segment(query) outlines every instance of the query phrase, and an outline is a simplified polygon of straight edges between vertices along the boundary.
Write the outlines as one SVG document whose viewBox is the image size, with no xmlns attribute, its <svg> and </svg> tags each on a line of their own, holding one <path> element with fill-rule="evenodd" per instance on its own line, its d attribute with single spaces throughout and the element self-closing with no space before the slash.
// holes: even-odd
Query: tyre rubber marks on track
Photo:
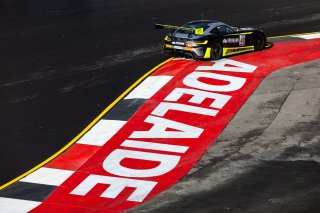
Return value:
<svg viewBox="0 0 320 213">
<path fill-rule="evenodd" d="M 34 212 L 44 212 L 97 211 L 118 212 L 135 206 L 153 197 L 171 186 L 188 172 L 225 127 L 245 101 L 249 97 L 265 76 L 278 69 L 302 62 L 320 58 L 320 38 L 307 41 L 298 41 L 283 43 L 276 43 L 273 48 L 263 51 L 238 56 L 214 62 L 209 61 L 173 60 L 159 69 L 116 105 L 114 109 L 106 114 L 93 128 L 68 150 L 49 164 L 10 186 L 0 192 L 0 205 L 9 208 L 16 208 L 14 212 L 23 212 L 20 207 L 11 204 L 25 202 L 25 212 L 35 207 Z M 317 38 L 313 35 L 304 38 Z"/>
<path fill-rule="evenodd" d="M 267 50 L 220 60 L 216 62 L 208 61 L 173 60 L 159 69 L 151 76 L 174 76 L 162 88 L 147 99 L 143 99 L 144 103 L 138 107 L 130 107 L 130 103 L 124 104 L 119 102 L 120 106 L 128 105 L 129 108 L 139 108 L 126 124 L 80 168 L 47 198 L 36 210 L 41 211 L 54 204 L 59 211 L 63 206 L 72 209 L 86 208 L 97 209 L 112 212 L 118 212 L 135 206 L 155 196 L 171 186 L 185 175 L 193 166 L 224 128 L 242 105 L 263 79 L 273 71 L 283 67 L 314 59 L 319 58 L 320 41 L 316 39 L 312 41 L 299 41 L 275 44 L 273 48 Z M 121 117 L 125 112 L 121 109 L 117 109 L 117 113 L 110 112 L 104 118 L 117 116 Z M 141 96 L 135 96 L 135 102 L 139 102 Z"/>
<path fill-rule="evenodd" d="M 159 90 L 169 81 L 171 80 L 172 76 L 150 76 L 130 93 L 110 112 L 104 118 L 99 121 L 82 137 L 70 148 L 64 153 L 44 167 L 41 168 L 30 174 L 16 183 L 0 191 L 0 207 L 6 207 L 2 210 L 5 212 L 27 212 L 33 209 L 40 204 L 51 193 L 68 178 L 87 160 L 102 146 L 110 140 L 125 124 L 130 117 L 144 104 L 146 100 L 152 96 Z M 37 197 L 30 197 L 30 194 L 35 194 L 40 195 Z M 20 197 L 22 193 L 24 196 Z M 130 146 L 129 142 L 127 145 Z"/>
</svg>

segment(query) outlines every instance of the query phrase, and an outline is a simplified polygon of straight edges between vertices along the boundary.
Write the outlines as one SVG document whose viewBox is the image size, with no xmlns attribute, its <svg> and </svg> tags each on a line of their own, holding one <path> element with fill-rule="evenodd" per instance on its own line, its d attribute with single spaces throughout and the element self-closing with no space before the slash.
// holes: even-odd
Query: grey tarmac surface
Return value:
<svg viewBox="0 0 320 213">
<path fill-rule="evenodd" d="M 252 213 L 295 213 L 302 212 L 315 213 L 320 211 L 320 101 L 320 59 L 279 70 L 265 78 L 258 88 L 238 112 L 213 145 L 191 171 L 180 181 L 174 186 L 148 202 L 128 212 L 187 212 Z"/>
</svg>

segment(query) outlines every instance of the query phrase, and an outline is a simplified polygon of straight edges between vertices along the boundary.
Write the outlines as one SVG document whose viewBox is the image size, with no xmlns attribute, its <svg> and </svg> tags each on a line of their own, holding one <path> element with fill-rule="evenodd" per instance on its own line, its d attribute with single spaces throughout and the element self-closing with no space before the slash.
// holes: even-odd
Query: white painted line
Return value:
<svg viewBox="0 0 320 213">
<path fill-rule="evenodd" d="M 140 84 L 131 92 L 124 98 L 127 99 L 136 99 L 134 98 L 149 99 L 166 84 L 174 77 L 172 76 L 150 76 L 147 78 Z"/>
<path fill-rule="evenodd" d="M 297 37 L 305 39 L 315 39 L 320 38 L 320 33 L 314 33 L 312 34 L 301 35 L 291 36 L 293 37 Z"/>
<path fill-rule="evenodd" d="M 93 145 L 98 146 L 102 146 L 106 143 L 125 125 L 126 121 L 112 120 L 108 120 L 102 119 L 93 126 L 77 143 L 82 144 Z"/>
<path fill-rule="evenodd" d="M 26 182 L 40 184 L 51 185 L 58 186 L 60 185 L 68 178 L 74 173 L 74 171 L 68 170 L 56 169 L 43 167 L 30 174 L 24 178 L 19 181 Z"/>
<path fill-rule="evenodd" d="M 25 213 L 30 211 L 36 207 L 42 203 L 40 202 L 32 201 L 9 198 L 6 198 L 0 197 L 0 211 L 3 213 Z"/>
</svg>

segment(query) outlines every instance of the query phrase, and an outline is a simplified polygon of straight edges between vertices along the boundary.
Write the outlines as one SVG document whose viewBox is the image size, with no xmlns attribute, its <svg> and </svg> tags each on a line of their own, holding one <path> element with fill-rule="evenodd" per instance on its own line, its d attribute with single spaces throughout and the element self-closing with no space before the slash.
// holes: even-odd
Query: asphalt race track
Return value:
<svg viewBox="0 0 320 213">
<path fill-rule="evenodd" d="M 60 149 L 80 132 L 107 106 L 133 83 L 151 68 L 165 60 L 160 51 L 164 32 L 153 30 L 153 23 L 157 21 L 179 25 L 188 21 L 201 18 L 219 20 L 235 25 L 247 25 L 255 27 L 262 27 L 269 36 L 319 31 L 320 27 L 320 3 L 314 0 L 306 1 L 231 1 L 224 3 L 216 1 L 140 1 L 118 1 L 114 2 L 100 1 L 18 1 L 6 0 L 0 2 L 0 62 L 1 76 L 0 80 L 1 170 L 1 185 L 20 175 L 41 162 Z M 286 171 L 290 175 L 299 175 L 299 181 L 306 182 L 316 186 L 314 191 L 301 189 L 303 193 L 295 195 L 295 199 L 281 199 L 261 195 L 260 200 L 267 200 L 280 208 L 279 212 L 317 212 L 319 208 L 319 182 L 304 174 L 319 175 L 319 159 L 307 164 L 300 155 L 292 154 L 296 150 L 288 150 L 289 154 L 283 157 L 283 164 L 276 164 L 276 169 Z M 245 204 L 234 202 L 239 198 L 230 196 L 232 192 L 231 187 L 237 187 L 261 173 L 266 173 L 265 178 L 269 179 L 273 177 L 281 183 L 292 180 L 274 171 L 274 162 L 269 162 L 252 171 L 248 178 L 244 177 L 221 192 L 225 197 L 216 203 L 204 202 L 201 207 L 183 205 L 185 201 L 191 202 L 193 196 L 187 194 L 182 203 L 176 202 L 173 206 L 181 206 L 181 213 L 186 208 L 196 212 L 199 208 L 202 212 L 215 211 L 222 212 L 221 207 L 226 213 L 230 209 L 236 212 L 263 212 L 264 203 L 258 208 L 248 208 Z M 260 189 L 265 180 L 260 176 L 259 182 L 247 194 Z M 294 200 L 296 206 L 299 197 L 304 208 L 289 208 Z M 157 210 L 157 202 L 167 202 L 165 195 L 151 204 Z M 200 200 L 218 196 L 210 193 L 203 195 Z M 248 136 L 252 140 L 261 135 L 255 132 Z M 174 208 L 168 204 L 168 208 L 161 206 L 160 212 Z M 216 145 L 227 139 L 222 134 Z M 318 125 L 312 125 L 313 133 L 317 133 Z M 210 209 L 205 205 L 215 205 L 218 209 Z M 256 198 L 245 202 L 259 202 L 259 198 Z M 288 159 L 294 159 L 297 163 L 287 163 Z M 319 63 L 315 62 L 309 66 L 319 67 Z M 232 203 L 230 206 L 224 205 L 224 201 Z M 269 104 L 278 105 L 270 100 Z M 297 123 L 295 132 L 300 128 Z M 214 161 L 224 160 L 218 157 Z M 230 130 L 233 135 L 239 134 Z M 268 160 L 273 159 L 271 153 Z M 151 209 L 146 203 L 146 209 Z M 320 120 L 315 119 L 315 124 Z"/>
<path fill-rule="evenodd" d="M 319 138 L 320 120 L 319 113 L 320 93 L 319 80 L 320 72 L 319 68 L 320 60 L 316 60 L 276 71 L 267 77 L 244 105 L 212 146 L 192 170 L 177 184 L 157 197 L 128 212 L 217 212 L 221 213 L 238 212 L 262 213 L 267 212 L 279 213 L 288 212 L 311 212 L 315 213 L 319 211 L 320 185 L 319 179 L 320 165 Z"/>
</svg>

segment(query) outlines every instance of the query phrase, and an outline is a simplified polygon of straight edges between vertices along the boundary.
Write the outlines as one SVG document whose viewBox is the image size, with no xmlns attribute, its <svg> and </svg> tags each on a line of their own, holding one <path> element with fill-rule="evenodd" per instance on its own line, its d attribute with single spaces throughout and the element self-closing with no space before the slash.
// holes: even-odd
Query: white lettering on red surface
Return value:
<svg viewBox="0 0 320 213">
<path fill-rule="evenodd" d="M 215 71 L 213 70 L 220 71 L 239 72 L 251 73 L 255 71 L 253 70 L 256 70 L 257 66 L 252 65 L 237 61 L 229 59 L 222 59 L 218 61 L 211 66 L 200 66 L 196 68 L 196 70 L 200 70 Z"/>
<path fill-rule="evenodd" d="M 173 145 L 161 143 L 148 142 L 144 141 L 130 140 L 125 140 L 121 145 L 121 146 L 134 148 L 152 150 L 162 151 L 171 152 L 180 153 L 184 153 L 188 150 L 189 146 Z"/>
<path fill-rule="evenodd" d="M 196 104 L 200 104 L 207 98 L 214 99 L 214 100 L 209 107 L 221 109 L 229 100 L 232 96 L 210 92 L 193 89 L 181 88 L 175 88 L 165 99 L 165 101 L 178 101 L 180 97 L 181 97 L 185 94 L 190 95 L 192 95 L 192 97 L 188 102 Z"/>
<path fill-rule="evenodd" d="M 198 138 L 201 134 L 203 131 L 203 129 L 171 120 L 163 118 L 150 115 L 145 119 L 145 123 L 150 123 L 154 124 L 152 128 L 150 130 L 146 131 L 134 131 L 130 136 L 130 138 Z M 174 131 L 172 130 L 167 130 L 168 128 L 170 129 L 174 129 Z"/>
<path fill-rule="evenodd" d="M 214 116 L 218 113 L 218 110 L 209 109 L 201 107 L 186 105 L 187 104 L 174 103 L 162 102 L 153 110 L 152 114 L 155 115 L 159 116 L 163 116 L 170 110 L 174 110 L 183 112 L 199 114 L 203 115 Z"/>
<path fill-rule="evenodd" d="M 91 174 L 73 190 L 70 194 L 84 196 L 98 184 L 105 184 L 109 185 L 107 189 L 100 195 L 100 197 L 111 198 L 116 198 L 124 189 L 128 187 L 135 188 L 135 191 L 129 196 L 127 200 L 137 202 L 142 202 L 144 199 L 156 185 L 158 182 L 141 180 L 132 179 L 117 177 L 113 177 L 97 175 Z"/>
<path fill-rule="evenodd" d="M 180 159 L 180 156 L 164 154 L 136 151 L 119 149 L 115 149 L 104 161 L 103 164 L 103 168 L 108 172 L 115 175 L 126 177 L 150 177 L 162 175 L 172 170 L 178 163 Z M 161 163 L 156 166 L 157 167 L 146 169 L 141 168 L 141 163 L 139 166 L 140 168 L 128 168 L 121 165 L 121 161 L 127 158 L 128 159 L 133 159 L 149 161 L 157 162 Z"/>
<path fill-rule="evenodd" d="M 141 151 L 122 149 L 115 149 L 106 157 L 102 165 L 105 171 L 118 177 L 95 175 L 91 174 L 74 189 L 71 194 L 84 196 L 98 184 L 105 184 L 110 186 L 101 194 L 101 197 L 110 198 L 116 198 L 126 187 L 136 188 L 127 199 L 129 201 L 142 202 L 158 183 L 155 181 L 140 180 L 136 178 L 144 178 L 160 176 L 170 172 L 176 168 L 183 154 L 187 154 L 188 146 L 177 145 L 154 142 L 141 141 L 135 139 L 143 139 L 145 140 L 167 138 L 165 139 L 198 139 L 205 129 L 199 127 L 165 118 L 166 113 L 170 111 L 174 112 L 179 111 L 186 113 L 198 114 L 211 117 L 217 115 L 233 96 L 217 93 L 218 92 L 232 92 L 243 88 L 247 78 L 215 73 L 212 71 L 251 73 L 258 67 L 229 59 L 223 59 L 213 63 L 211 66 L 198 66 L 195 71 L 186 76 L 183 80 L 183 84 L 191 88 L 174 88 L 164 100 L 151 113 L 144 121 L 152 125 L 149 130 L 136 130 L 129 136 L 130 140 L 125 140 L 121 145 L 122 148 L 138 149 Z M 151 168 L 144 168 L 143 163 L 137 167 L 135 164 L 120 164 L 126 159 L 157 162 L 157 164 Z M 192 96 L 187 102 L 193 105 L 177 103 L 184 95 Z M 214 84 L 209 81 L 215 82 L 217 80 L 224 83 Z M 156 153 L 157 151 L 165 152 L 169 152 L 172 154 L 160 153 Z M 206 100 L 210 98 L 210 103 Z M 203 103 L 208 104 L 205 107 Z M 128 176 L 135 179 L 127 178 Z M 194 106 L 196 104 L 201 106 Z"/>
<path fill-rule="evenodd" d="M 193 72 L 188 75 L 188 76 L 184 78 L 183 83 L 188 86 L 193 88 L 211 91 L 226 92 L 235 91 L 240 89 L 244 84 L 246 80 L 245 78 L 237 77 L 226 75 L 213 73 L 205 72 Z M 207 78 L 211 79 L 224 81 L 228 82 L 228 84 L 222 85 L 214 85 L 207 83 L 201 82 L 200 78 L 204 79 Z"/>
</svg>

